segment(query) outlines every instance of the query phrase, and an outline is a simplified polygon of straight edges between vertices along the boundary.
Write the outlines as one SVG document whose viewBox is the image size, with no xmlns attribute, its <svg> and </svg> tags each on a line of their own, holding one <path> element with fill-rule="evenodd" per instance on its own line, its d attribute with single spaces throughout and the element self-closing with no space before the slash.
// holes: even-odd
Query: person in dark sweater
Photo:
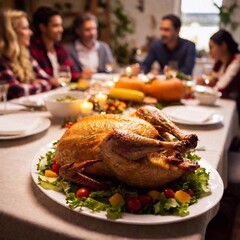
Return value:
<svg viewBox="0 0 240 240">
<path fill-rule="evenodd" d="M 160 32 L 161 38 L 154 41 L 151 46 L 148 54 L 146 58 L 142 64 L 141 63 L 141 68 L 143 72 L 148 73 L 151 69 L 152 64 L 156 61 L 158 62 L 162 72 L 167 65 L 171 62 L 176 62 L 178 66 L 178 70 L 189 76 L 192 72 L 195 62 L 196 52 L 194 43 L 185 39 L 180 38 L 179 34 L 181 26 L 181 22 L 179 18 L 174 15 L 170 14 L 163 17 L 161 23 L 160 28 Z"/>
</svg>

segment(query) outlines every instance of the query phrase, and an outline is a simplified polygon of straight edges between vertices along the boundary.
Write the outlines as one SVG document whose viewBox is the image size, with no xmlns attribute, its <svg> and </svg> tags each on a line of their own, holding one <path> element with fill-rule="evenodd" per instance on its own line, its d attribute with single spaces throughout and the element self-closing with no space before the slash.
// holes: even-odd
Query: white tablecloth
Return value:
<svg viewBox="0 0 240 240">
<path fill-rule="evenodd" d="M 34 136 L 16 140 L 10 140 L 0 141 L 0 239 L 56 239 L 54 240 L 62 239 L 66 240 L 75 239 L 97 239 L 101 240 L 114 239 L 185 239 L 194 240 L 204 239 L 206 228 L 208 223 L 214 216 L 218 209 L 218 205 L 206 213 L 195 218 L 177 223 L 163 225 L 145 226 L 119 224 L 112 222 L 107 222 L 99 220 L 79 214 L 63 207 L 54 202 L 42 193 L 34 183 L 31 178 L 30 171 L 31 163 L 35 155 L 41 147 L 45 146 L 50 142 L 59 138 L 65 130 L 60 128 L 59 122 L 53 122 L 49 130 Z M 200 138 L 199 146 L 205 146 L 206 150 L 198 153 L 211 164 L 214 168 L 218 170 L 223 179 L 225 184 L 227 183 L 227 151 L 231 141 L 238 130 L 238 124 L 236 108 L 234 101 L 220 100 L 216 111 L 225 116 L 222 124 L 214 126 L 196 127 L 192 127 L 180 126 L 187 133 L 196 133 Z M 34 112 L 33 114 L 50 117 L 49 112 Z"/>
</svg>

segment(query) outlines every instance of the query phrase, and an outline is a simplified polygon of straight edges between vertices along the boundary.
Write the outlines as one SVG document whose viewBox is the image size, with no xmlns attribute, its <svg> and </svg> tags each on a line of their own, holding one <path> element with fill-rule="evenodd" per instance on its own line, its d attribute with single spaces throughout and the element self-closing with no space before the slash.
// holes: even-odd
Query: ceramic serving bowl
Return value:
<svg viewBox="0 0 240 240">
<path fill-rule="evenodd" d="M 71 91 L 69 92 L 59 93 L 55 93 L 47 95 L 44 100 L 48 111 L 52 114 L 53 117 L 59 118 L 78 117 L 81 113 L 80 105 L 82 101 L 86 100 L 87 98 L 85 93 L 75 91 Z"/>
<path fill-rule="evenodd" d="M 196 86 L 194 92 L 194 94 L 195 98 L 199 101 L 199 104 L 204 105 L 214 105 L 216 103 L 217 99 L 221 97 L 221 93 L 214 89 L 210 87 L 202 86 Z"/>
</svg>

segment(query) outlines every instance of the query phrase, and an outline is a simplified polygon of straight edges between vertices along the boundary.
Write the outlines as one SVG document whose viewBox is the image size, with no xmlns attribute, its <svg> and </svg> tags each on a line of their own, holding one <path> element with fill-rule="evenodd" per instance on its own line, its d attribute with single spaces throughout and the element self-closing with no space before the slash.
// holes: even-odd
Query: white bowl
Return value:
<svg viewBox="0 0 240 240">
<path fill-rule="evenodd" d="M 47 109 L 54 117 L 59 118 L 78 117 L 81 113 L 80 106 L 81 102 L 87 99 L 86 94 L 81 92 L 74 91 L 70 91 L 70 92 L 59 93 L 55 93 L 47 95 L 44 100 L 46 105 Z M 61 98 L 65 98 L 67 97 L 70 96 L 76 98 L 76 100 L 66 101 L 57 101 L 57 99 Z"/>
<path fill-rule="evenodd" d="M 220 93 L 216 90 L 210 87 L 200 86 L 196 86 L 195 89 L 194 94 L 195 98 L 199 101 L 199 104 L 204 105 L 214 105 L 219 97 L 221 96 L 221 93 Z"/>
</svg>

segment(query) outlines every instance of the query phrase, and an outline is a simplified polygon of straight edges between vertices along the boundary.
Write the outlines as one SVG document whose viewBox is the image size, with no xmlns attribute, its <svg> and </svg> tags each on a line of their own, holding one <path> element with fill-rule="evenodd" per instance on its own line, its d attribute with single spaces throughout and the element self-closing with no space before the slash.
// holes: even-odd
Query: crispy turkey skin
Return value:
<svg viewBox="0 0 240 240">
<path fill-rule="evenodd" d="M 196 147 L 198 139 L 195 134 L 185 135 L 159 110 L 153 107 L 147 106 L 139 108 L 133 116 L 113 115 L 109 114 L 103 115 L 95 115 L 83 118 L 76 123 L 69 129 L 65 133 L 57 144 L 54 160 L 61 165 L 60 174 L 65 179 L 93 189 L 100 189 L 106 187 L 98 179 L 114 179 L 139 188 L 157 188 L 175 180 L 187 173 L 192 172 L 197 169 L 199 165 L 187 159 L 183 158 L 183 154 Z M 172 141 L 171 134 L 180 140 L 177 142 Z"/>
</svg>

